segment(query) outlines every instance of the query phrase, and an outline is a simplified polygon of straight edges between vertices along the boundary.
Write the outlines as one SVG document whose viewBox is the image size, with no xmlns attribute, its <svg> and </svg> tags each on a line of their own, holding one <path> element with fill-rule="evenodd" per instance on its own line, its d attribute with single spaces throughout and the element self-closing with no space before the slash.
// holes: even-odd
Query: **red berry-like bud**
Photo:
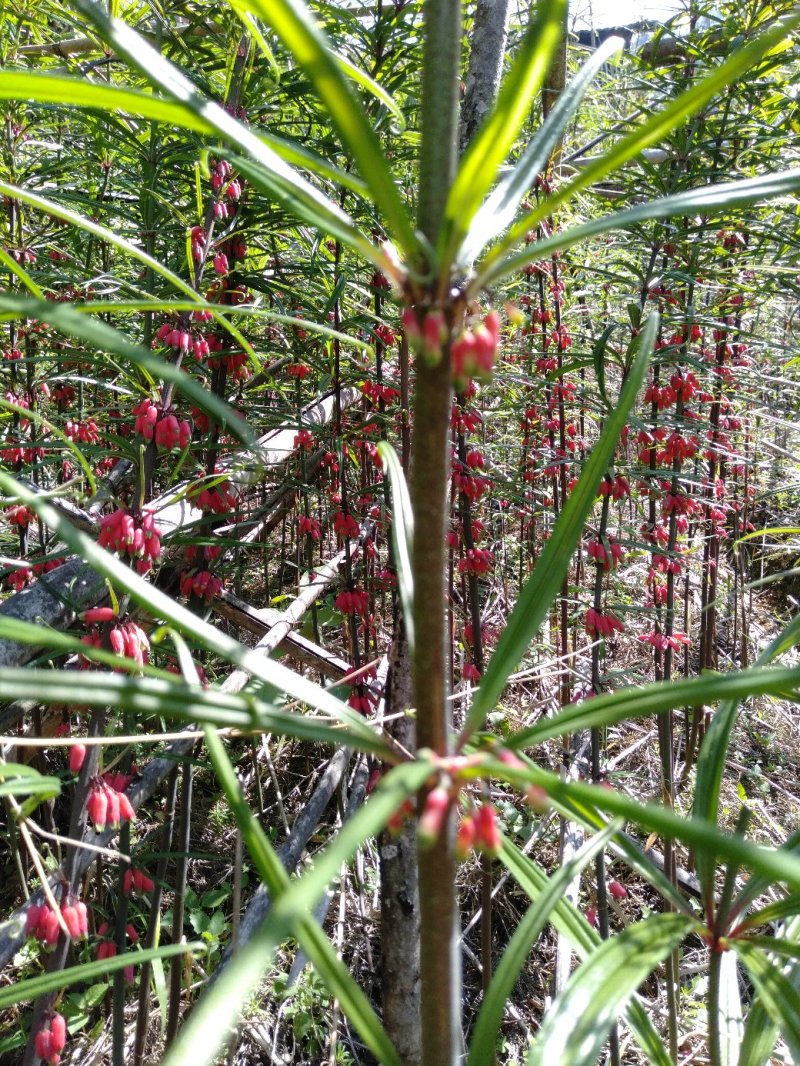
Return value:
<svg viewBox="0 0 800 1066">
<path fill-rule="evenodd" d="M 111 828 L 118 828 L 120 824 L 120 808 L 119 793 L 112 789 L 106 789 L 107 803 L 107 821 Z"/>
<path fill-rule="evenodd" d="M 501 849 L 502 841 L 497 822 L 495 808 L 489 803 L 484 803 L 478 810 L 474 816 L 475 826 L 475 843 L 476 849 L 490 855 L 498 855 Z"/>
<path fill-rule="evenodd" d="M 418 825 L 418 838 L 421 846 L 430 846 L 438 840 L 444 825 L 451 803 L 451 797 L 449 791 L 442 786 L 437 786 L 426 797 Z"/>
<path fill-rule="evenodd" d="M 119 792 L 120 820 L 129 822 L 135 820 L 135 812 L 125 792 Z"/>
<path fill-rule="evenodd" d="M 615 900 L 620 901 L 627 897 L 628 893 L 626 888 L 622 884 L 615 880 L 611 880 L 608 884 L 608 890 L 609 892 Z"/>
<path fill-rule="evenodd" d="M 81 936 L 80 927 L 80 918 L 74 906 L 70 905 L 62 906 L 61 911 L 64 922 L 71 938 L 76 939 Z"/>
<path fill-rule="evenodd" d="M 60 925 L 58 915 L 49 906 L 45 908 L 45 913 L 40 921 L 39 927 L 38 936 L 46 945 L 51 947 L 55 946 L 58 941 L 60 932 Z"/>
<path fill-rule="evenodd" d="M 50 1059 L 52 1053 L 51 1038 L 51 1034 L 49 1029 L 42 1029 L 36 1034 L 35 1043 L 35 1050 L 38 1057 L 47 1061 Z"/>
<path fill-rule="evenodd" d="M 75 744 L 70 748 L 69 765 L 70 771 L 77 774 L 82 768 L 86 755 L 87 750 L 85 744 Z"/>
<path fill-rule="evenodd" d="M 63 1049 L 66 1042 L 66 1026 L 65 1019 L 59 1013 L 53 1015 L 50 1024 L 50 1037 L 51 1053 L 59 1054 Z"/>
<path fill-rule="evenodd" d="M 471 813 L 461 819 L 456 836 L 455 849 L 456 856 L 463 862 L 475 848 L 475 836 L 476 832 L 474 819 Z"/>
<path fill-rule="evenodd" d="M 87 803 L 87 810 L 90 818 L 98 832 L 103 830 L 106 824 L 108 807 L 108 797 L 105 789 L 95 787 L 90 794 Z"/>
</svg>

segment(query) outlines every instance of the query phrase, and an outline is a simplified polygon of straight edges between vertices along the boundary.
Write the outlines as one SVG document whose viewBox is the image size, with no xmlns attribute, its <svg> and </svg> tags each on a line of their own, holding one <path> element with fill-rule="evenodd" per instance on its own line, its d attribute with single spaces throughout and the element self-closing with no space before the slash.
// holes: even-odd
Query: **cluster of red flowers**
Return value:
<svg viewBox="0 0 800 1066">
<path fill-rule="evenodd" d="M 118 656 L 132 660 L 140 667 L 148 662 L 150 642 L 143 628 L 131 619 L 111 626 L 107 631 L 107 638 L 111 651 Z M 88 622 L 95 621 L 102 623 L 109 622 L 116 617 L 111 608 L 96 608 L 84 613 L 84 620 Z M 90 647 L 104 648 L 103 632 L 95 628 L 81 638 L 82 643 Z"/>
<path fill-rule="evenodd" d="M 593 540 L 587 546 L 587 553 L 596 563 L 599 566 L 606 570 L 615 568 L 619 564 L 623 557 L 623 551 L 621 545 L 615 540 L 608 538 L 608 551 L 603 542 L 599 540 Z"/>
<path fill-rule="evenodd" d="M 459 573 L 464 574 L 473 573 L 479 575 L 489 573 L 494 565 L 494 559 L 490 549 L 474 548 L 466 551 L 464 557 L 459 560 Z"/>
<path fill-rule="evenodd" d="M 345 615 L 355 615 L 365 617 L 369 612 L 369 598 L 365 590 L 362 589 L 342 590 L 334 600 L 334 608 Z"/>
<path fill-rule="evenodd" d="M 95 444 L 99 442 L 100 438 L 100 432 L 96 423 L 92 418 L 84 422 L 69 420 L 64 424 L 64 434 L 68 439 L 82 443 L 88 443 Z"/>
<path fill-rule="evenodd" d="M 594 608 L 590 607 L 587 611 L 584 628 L 587 635 L 593 639 L 613 637 L 614 632 L 624 632 L 624 625 L 614 614 L 598 611 Z"/>
<path fill-rule="evenodd" d="M 38 1057 L 46 1062 L 50 1066 L 58 1066 L 62 1052 L 66 1042 L 66 1023 L 64 1017 L 58 1013 L 53 1013 L 50 1017 L 48 1024 L 44 1026 L 36 1033 L 35 1042 L 35 1051 Z"/>
<path fill-rule="evenodd" d="M 115 957 L 117 953 L 117 946 L 114 940 L 106 938 L 110 930 L 109 922 L 103 922 L 98 928 L 98 935 L 102 938 L 97 946 L 95 958 L 99 961 Z M 132 984 L 134 980 L 134 968 L 132 964 L 123 968 L 124 978 L 127 984 Z M 129 923 L 126 928 L 127 937 L 135 944 L 139 938 L 134 927 Z"/>
<path fill-rule="evenodd" d="M 35 514 L 23 505 L 16 505 L 8 508 L 5 512 L 5 516 L 10 525 L 17 526 L 19 530 L 27 529 L 28 525 L 35 519 Z"/>
<path fill-rule="evenodd" d="M 354 516 L 348 512 L 342 511 L 337 511 L 333 517 L 333 528 L 338 538 L 345 539 L 345 538 L 354 539 L 358 537 L 360 531 L 358 522 Z"/>
<path fill-rule="evenodd" d="M 144 894 L 152 892 L 155 886 L 151 878 L 140 869 L 135 867 L 130 867 L 126 870 L 123 880 L 123 890 L 126 895 L 130 895 L 132 891 Z"/>
<path fill-rule="evenodd" d="M 151 566 L 160 556 L 160 537 L 155 525 L 154 514 L 150 511 L 144 511 L 136 516 L 125 510 L 119 509 L 101 518 L 98 545 L 113 551 L 127 555 L 136 560 L 139 573 L 147 573 Z"/>
<path fill-rule="evenodd" d="M 32 904 L 27 909 L 25 931 L 27 936 L 36 938 L 48 947 L 55 947 L 61 930 L 59 916 L 47 902 L 40 905 Z M 88 914 L 86 905 L 81 899 L 71 903 L 62 901 L 60 905 L 60 915 L 71 939 L 78 939 L 88 934 Z"/>
<path fill-rule="evenodd" d="M 203 570 L 193 574 L 185 573 L 180 576 L 180 589 L 181 595 L 188 598 L 194 596 L 200 599 L 204 599 L 210 602 L 219 596 L 223 588 L 223 583 L 221 579 L 215 576 L 209 570 Z"/>
<path fill-rule="evenodd" d="M 147 397 L 134 407 L 132 413 L 135 417 L 134 430 L 147 441 L 154 440 L 158 446 L 171 450 L 178 446 L 182 449 L 187 447 L 191 438 L 191 426 L 188 420 L 179 420 L 175 414 L 158 406 L 151 398 Z"/>
<path fill-rule="evenodd" d="M 501 849 L 502 841 L 495 809 L 491 803 L 485 803 L 463 815 L 459 822 L 455 845 L 456 855 L 464 861 L 473 851 L 493 856 L 498 855 Z"/>
<path fill-rule="evenodd" d="M 473 377 L 481 381 L 486 381 L 491 378 L 500 337 L 501 320 L 498 312 L 492 309 L 479 324 L 471 328 L 467 328 L 452 345 L 451 358 L 451 365 L 453 380 L 456 388 L 462 390 Z"/>
<path fill-rule="evenodd" d="M 683 646 L 687 646 L 692 642 L 686 634 L 678 632 L 668 636 L 655 630 L 647 634 L 638 635 L 638 640 L 644 643 L 648 643 L 659 651 L 663 652 L 670 648 L 677 652 Z"/>
<path fill-rule="evenodd" d="M 609 496 L 616 502 L 630 495 L 631 490 L 629 481 L 624 475 L 618 474 L 613 478 L 606 478 L 601 481 L 599 489 L 599 493 L 601 497 Z"/>
<path fill-rule="evenodd" d="M 236 508 L 237 499 L 230 482 L 226 479 L 222 479 L 215 486 L 197 491 L 193 498 L 196 506 L 203 512 L 221 515 L 227 515 Z"/>
<path fill-rule="evenodd" d="M 115 830 L 125 821 L 132 821 L 135 817 L 135 813 L 125 791 L 116 787 L 120 782 L 117 776 L 109 777 L 105 775 L 93 779 L 87 801 L 87 812 L 97 832 L 103 832 L 107 826 Z"/>
<path fill-rule="evenodd" d="M 293 448 L 297 450 L 308 451 L 313 450 L 315 442 L 313 434 L 309 429 L 301 429 L 294 435 Z"/>
<path fill-rule="evenodd" d="M 298 530 L 301 536 L 306 536 L 316 542 L 320 540 L 321 536 L 321 525 L 319 520 L 312 516 L 300 515 L 298 519 Z"/>
</svg>

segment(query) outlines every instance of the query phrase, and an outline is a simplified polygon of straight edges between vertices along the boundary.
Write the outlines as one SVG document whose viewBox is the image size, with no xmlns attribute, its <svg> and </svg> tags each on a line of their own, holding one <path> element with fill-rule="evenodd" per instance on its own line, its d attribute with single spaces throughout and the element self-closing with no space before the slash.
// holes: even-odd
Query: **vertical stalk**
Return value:
<svg viewBox="0 0 800 1066">
<path fill-rule="evenodd" d="M 415 522 L 413 557 L 416 593 L 414 613 L 416 644 L 412 676 L 417 718 L 417 743 L 444 755 L 451 747 L 451 732 L 446 686 L 445 581 L 449 419 L 451 390 L 449 338 L 436 365 L 418 361 L 415 391 L 411 493 Z M 433 846 L 419 851 L 421 975 L 421 1017 L 423 1061 L 431 1066 L 447 1066 L 456 1062 L 460 1045 L 460 1008 L 461 992 L 452 814 L 447 829 Z M 422 88 L 422 132 L 418 218 L 419 227 L 432 246 L 438 238 L 448 193 L 455 171 L 461 20 L 461 0 L 427 0 L 425 7 L 425 41 Z M 449 308 L 444 308 L 451 331 L 454 323 Z M 429 293 L 435 302 L 447 293 Z M 447 276 L 440 284 L 449 285 Z"/>
</svg>

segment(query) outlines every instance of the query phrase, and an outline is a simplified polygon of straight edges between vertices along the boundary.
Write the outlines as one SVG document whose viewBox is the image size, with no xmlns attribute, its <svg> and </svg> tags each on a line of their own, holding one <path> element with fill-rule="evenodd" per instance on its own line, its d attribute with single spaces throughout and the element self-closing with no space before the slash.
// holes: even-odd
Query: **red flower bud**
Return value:
<svg viewBox="0 0 800 1066">
<path fill-rule="evenodd" d="M 86 755 L 87 750 L 85 744 L 75 744 L 70 748 L 69 763 L 70 772 L 78 773 L 82 768 Z"/>
<path fill-rule="evenodd" d="M 451 797 L 449 791 L 442 786 L 438 786 L 426 795 L 423 810 L 418 823 L 418 836 L 421 846 L 430 846 L 438 840 L 445 823 L 447 815 L 451 805 Z"/>
</svg>

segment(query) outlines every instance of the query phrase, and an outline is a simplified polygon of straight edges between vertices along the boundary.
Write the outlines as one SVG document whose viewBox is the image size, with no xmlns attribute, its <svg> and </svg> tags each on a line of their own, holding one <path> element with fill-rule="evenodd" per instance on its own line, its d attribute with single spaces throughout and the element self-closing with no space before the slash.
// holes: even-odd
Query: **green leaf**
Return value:
<svg viewBox="0 0 800 1066">
<path fill-rule="evenodd" d="M 535 766 L 520 768 L 488 757 L 482 764 L 481 772 L 510 782 L 522 790 L 529 784 L 540 786 L 555 802 L 577 803 L 624 818 L 645 830 L 673 840 L 678 840 L 693 848 L 703 848 L 711 855 L 766 876 L 773 881 L 784 881 L 794 891 L 800 891 L 800 858 L 786 851 L 756 845 L 745 840 L 739 835 L 728 835 L 711 825 L 683 817 L 665 806 L 638 802 L 618 791 L 578 781 L 564 781 L 557 775 Z"/>
<path fill-rule="evenodd" d="M 553 910 L 563 898 L 568 885 L 606 844 L 622 824 L 610 824 L 606 829 L 590 838 L 576 854 L 550 878 L 546 888 L 530 906 L 518 924 L 502 956 L 483 1001 L 473 1033 L 467 1066 L 480 1066 L 492 1060 L 498 1032 L 505 1008 L 534 942 L 548 921 Z"/>
<path fill-rule="evenodd" d="M 153 378 L 172 383 L 178 391 L 193 403 L 210 414 L 246 445 L 254 445 L 255 437 L 249 427 L 230 406 L 174 365 L 153 355 L 142 347 L 129 341 L 122 333 L 105 323 L 81 314 L 69 305 L 52 301 L 39 301 L 29 297 L 0 292 L 0 317 L 30 318 L 47 323 L 63 334 L 77 338 L 99 350 L 112 352 L 150 374 Z"/>
<path fill-rule="evenodd" d="M 475 695 L 462 735 L 462 742 L 481 726 L 501 694 L 509 676 L 517 666 L 548 613 L 552 601 L 558 595 L 571 558 L 583 532 L 585 522 L 595 501 L 599 485 L 612 460 L 619 435 L 642 385 L 658 328 L 658 315 L 651 315 L 641 334 L 638 354 L 624 383 L 616 408 L 609 417 L 598 442 L 593 449 L 578 483 L 569 496 L 531 575 L 524 585 Z"/>
<path fill-rule="evenodd" d="M 800 1062 L 800 992 L 777 965 L 770 960 L 764 950 L 744 940 L 732 939 L 728 944 L 737 953 L 749 975 L 758 994 L 758 999 L 769 1016 L 777 1026 L 790 1051 L 793 1061 Z"/>
<path fill-rule="evenodd" d="M 398 588 L 403 614 L 406 637 L 412 658 L 414 651 L 414 629 L 413 616 L 414 582 L 410 547 L 413 542 L 414 520 L 412 506 L 404 473 L 394 448 L 388 443 L 383 441 L 378 444 L 378 453 L 385 467 L 389 481 L 392 507 L 392 521 L 391 530 L 395 561 L 398 577 Z"/>
<path fill-rule="evenodd" d="M 733 697 L 740 698 L 757 695 L 771 695 L 790 699 L 800 694 L 800 667 L 784 667 L 768 668 L 755 666 L 744 670 L 721 674 L 707 672 L 695 678 L 653 683 L 639 687 L 624 688 L 613 693 L 603 694 L 581 704 L 567 706 L 551 718 L 543 719 L 532 726 L 512 734 L 503 741 L 507 746 L 515 748 L 529 747 L 561 735 L 574 734 L 593 727 L 608 725 L 685 706 L 697 706 Z M 711 726 L 722 713 L 722 709 L 716 712 Z"/>
<path fill-rule="evenodd" d="M 0 470 L 0 489 L 24 503 L 76 553 L 82 557 L 94 570 L 113 582 L 115 586 L 129 593 L 133 600 L 150 614 L 159 616 L 201 646 L 233 663 L 250 674 L 255 679 L 331 716 L 350 727 L 356 735 L 375 734 L 362 718 L 329 692 L 286 667 L 247 648 L 172 599 L 146 581 L 123 562 L 101 548 L 91 539 L 76 529 L 47 503 L 4 472 Z"/>
<path fill-rule="evenodd" d="M 280 80 L 281 74 L 281 69 L 270 46 L 261 30 L 257 21 L 247 9 L 247 5 L 238 0 L 227 0 L 230 6 L 241 20 L 250 36 L 255 40 L 261 52 L 267 60 L 276 82 Z"/>
<path fill-rule="evenodd" d="M 237 0 L 237 4 L 244 7 L 270 25 L 305 71 L 320 98 L 326 106 L 329 118 L 338 132 L 344 147 L 353 156 L 363 179 L 369 187 L 377 207 L 381 210 L 398 245 L 410 256 L 419 248 L 419 242 L 389 167 L 369 118 L 351 92 L 341 68 L 342 61 L 332 50 L 323 33 L 317 28 L 314 14 L 298 0 Z"/>
<path fill-rule="evenodd" d="M 61 786 L 60 780 L 53 776 L 45 776 L 38 771 L 24 764 L 0 762 L 0 797 L 11 796 L 37 796 L 42 800 L 50 798 L 54 798 L 60 794 Z"/>
<path fill-rule="evenodd" d="M 365 71 L 355 65 L 345 56 L 330 49 L 332 56 L 345 74 L 378 100 L 396 119 L 398 126 L 398 132 L 402 133 L 406 127 L 405 116 L 391 95 L 374 79 Z"/>
<path fill-rule="evenodd" d="M 738 710 L 738 697 L 734 692 L 733 698 L 727 698 L 714 715 L 700 749 L 698 757 L 692 817 L 713 825 L 717 822 L 722 781 L 731 736 Z M 778 637 L 773 640 L 757 659 L 754 669 L 759 669 L 793 644 L 800 631 L 800 616 L 797 616 Z M 696 869 L 707 900 L 713 899 L 716 872 L 713 863 L 708 855 L 701 851 L 695 855 Z M 700 706 L 705 700 L 688 701 L 686 706 Z"/>
<path fill-rule="evenodd" d="M 686 916 L 668 913 L 654 916 L 629 926 L 600 945 L 571 977 L 547 1014 L 527 1059 L 529 1066 L 594 1066 L 613 1023 L 640 985 L 674 947 L 696 926 L 696 922 Z"/>
<path fill-rule="evenodd" d="M 778 1037 L 778 1025 L 767 1012 L 760 996 L 756 995 L 747 1013 L 738 1066 L 765 1066 L 771 1055 Z M 796 946 L 797 937 L 800 932 L 800 918 L 793 918 L 782 927 L 778 936 L 770 939 L 773 951 L 775 943 L 781 943 L 785 940 Z M 783 973 L 794 989 L 800 991 L 800 962 L 790 962 L 784 968 Z"/>
<path fill-rule="evenodd" d="M 362 722 L 360 729 L 333 725 L 314 717 L 277 709 L 263 699 L 259 693 L 229 694 L 214 686 L 201 690 L 174 677 L 170 680 L 152 677 L 114 675 L 97 671 L 65 672 L 61 671 L 0 668 L 0 683 L 4 697 L 11 699 L 31 699 L 45 705 L 68 701 L 99 708 L 111 705 L 145 716 L 162 716 L 173 720 L 289 736 L 315 743 L 322 743 L 337 747 L 346 742 L 357 749 L 388 757 L 389 753 L 382 738 Z M 109 664 L 119 668 L 119 661 L 110 656 Z"/>
<path fill-rule="evenodd" d="M 495 105 L 471 142 L 461 162 L 447 198 L 440 242 L 443 262 L 447 269 L 487 191 L 497 179 L 499 165 L 504 162 L 523 124 L 527 120 L 534 97 L 543 85 L 557 48 L 566 30 L 567 0 L 552 0 L 537 6 L 536 13 L 516 51 L 510 70 L 502 82 Z"/>
<path fill-rule="evenodd" d="M 565 936 L 580 958 L 584 959 L 603 942 L 599 935 L 583 915 L 565 898 L 561 898 L 551 913 L 551 921 L 558 932 Z M 674 1066 L 660 1036 L 642 1005 L 634 997 L 628 1002 L 625 1012 L 626 1020 L 650 1066 Z M 500 859 L 534 903 L 548 886 L 549 879 L 545 871 L 505 837 Z"/>
<path fill-rule="evenodd" d="M 552 215 L 559 206 L 573 198 L 576 193 L 598 182 L 638 155 L 646 148 L 663 141 L 665 137 L 703 107 L 729 84 L 745 74 L 763 57 L 786 42 L 788 49 L 790 33 L 800 24 L 800 14 L 778 19 L 770 29 L 737 51 L 698 83 L 687 90 L 641 125 L 615 143 L 611 149 L 516 223 L 506 238 L 489 253 L 487 265 L 494 263 L 543 219 Z M 482 277 L 494 279 L 512 271 L 503 269 L 499 274 L 491 268 L 480 272 Z M 663 214 L 651 214 L 642 217 L 668 217 Z M 502 266 L 512 263 L 512 259 L 507 259 Z M 656 201 L 642 208 L 655 206 Z"/>
<path fill-rule="evenodd" d="M 165 1058 L 165 1066 L 176 1063 L 206 1061 L 220 1045 L 241 1011 L 243 998 L 255 986 L 270 962 L 272 951 L 286 935 L 294 935 L 348 1018 L 379 1061 L 400 1066 L 400 1060 L 367 998 L 355 982 L 310 912 L 327 886 L 330 866 L 322 874 L 317 866 L 298 881 L 292 882 L 248 805 L 222 742 L 215 734 L 206 729 L 206 742 L 216 773 L 229 802 L 252 860 L 272 898 L 271 910 L 251 940 L 242 947 L 183 1028 L 176 1043 Z M 336 855 L 335 875 L 350 850 L 338 841 L 326 849 Z M 305 891 L 301 898 L 297 890 L 301 884 Z"/>
<path fill-rule="evenodd" d="M 131 950 L 113 957 L 62 969 L 16 982 L 0 989 L 0 1009 L 4 1009 L 17 1003 L 28 1002 L 57 991 L 69 985 L 90 981 L 96 978 L 103 978 L 130 965 L 137 966 L 154 960 L 187 954 L 205 955 L 206 947 L 201 943 L 188 943 L 143 950 Z"/>
<path fill-rule="evenodd" d="M 33 296 L 39 299 L 44 299 L 44 293 L 19 263 L 10 255 L 4 249 L 0 247 L 0 261 L 10 272 L 18 277 L 23 284 Z"/>
<path fill-rule="evenodd" d="M 520 204 L 528 194 L 535 179 L 545 167 L 568 122 L 577 110 L 591 82 L 604 65 L 624 44 L 623 38 L 611 37 L 600 45 L 560 95 L 522 156 L 510 172 L 502 177 L 495 188 L 477 212 L 470 224 L 457 256 L 457 266 L 466 270 L 487 244 L 510 225 Z"/>
<path fill-rule="evenodd" d="M 380 267 L 383 261 L 379 250 L 360 232 L 347 214 L 285 162 L 242 123 L 197 91 L 189 79 L 145 40 L 121 21 L 109 19 L 94 0 L 75 0 L 75 5 L 95 26 L 106 41 L 152 83 L 173 99 L 180 110 L 181 117 L 175 124 L 181 127 L 195 128 L 198 120 L 243 153 L 262 165 L 264 172 L 271 175 L 270 190 L 281 202 L 289 204 L 300 218 L 338 237 L 367 259 Z M 83 106 L 92 106 L 94 84 L 83 83 L 85 95 Z"/>
<path fill-rule="evenodd" d="M 555 251 L 561 251 L 589 238 L 617 229 L 623 229 L 647 220 L 697 214 L 710 214 L 719 210 L 727 210 L 780 196 L 790 195 L 800 189 L 800 168 L 736 182 L 713 184 L 647 202 L 565 230 L 551 237 L 531 244 L 521 252 L 500 261 L 488 261 L 485 267 L 479 266 L 477 275 L 470 287 L 470 293 L 497 284 L 501 279 L 517 273 L 531 263 L 548 259 Z"/>
</svg>

